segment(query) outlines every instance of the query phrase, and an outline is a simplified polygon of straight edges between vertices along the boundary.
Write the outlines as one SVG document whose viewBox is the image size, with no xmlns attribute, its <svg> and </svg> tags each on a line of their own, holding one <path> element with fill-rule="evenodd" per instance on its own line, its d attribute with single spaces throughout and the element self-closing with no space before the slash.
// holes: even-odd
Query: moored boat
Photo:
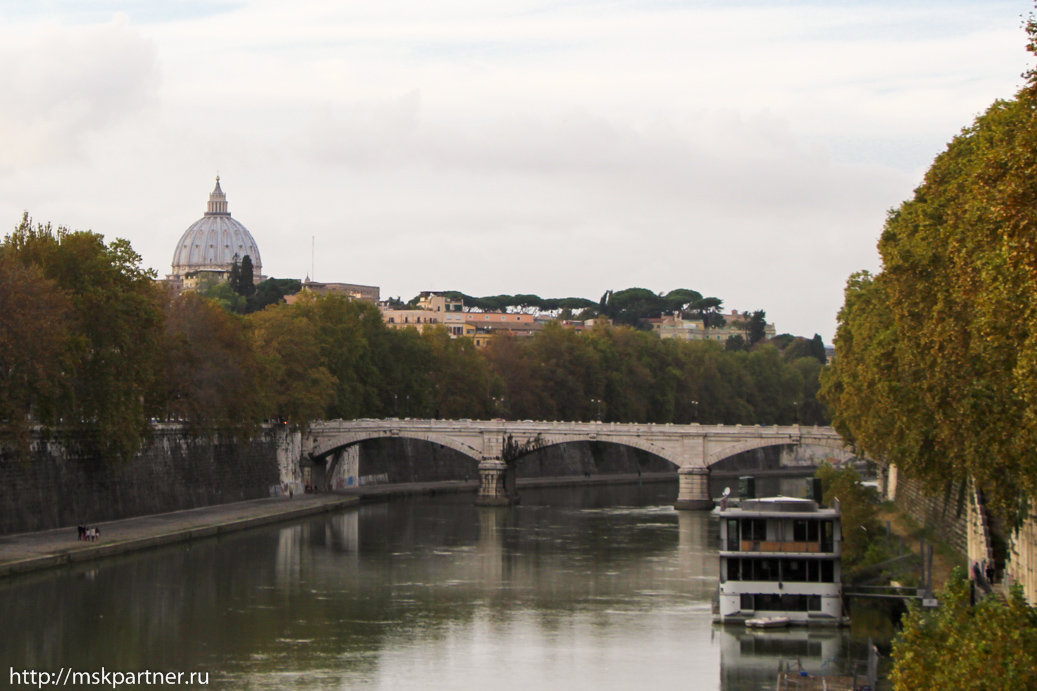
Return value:
<svg viewBox="0 0 1037 691">
<path fill-rule="evenodd" d="M 841 584 L 841 528 L 839 507 L 822 508 L 813 500 L 778 496 L 768 498 L 744 499 L 738 504 L 723 502 L 717 513 L 720 519 L 720 589 L 716 620 L 722 622 L 741 622 L 760 628 L 773 628 L 789 624 L 840 625 L 847 623 L 842 611 Z"/>
</svg>

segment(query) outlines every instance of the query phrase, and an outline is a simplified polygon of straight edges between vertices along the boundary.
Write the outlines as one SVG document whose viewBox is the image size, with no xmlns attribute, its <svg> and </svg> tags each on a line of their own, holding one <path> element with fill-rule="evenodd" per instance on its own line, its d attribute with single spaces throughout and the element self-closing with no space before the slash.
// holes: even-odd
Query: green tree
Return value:
<svg viewBox="0 0 1037 691">
<path fill-rule="evenodd" d="M 751 313 L 747 328 L 747 339 L 750 346 L 754 345 L 764 339 L 766 335 L 766 316 L 764 310 L 757 310 Z"/>
<path fill-rule="evenodd" d="M 246 297 L 253 295 L 256 291 L 253 263 L 249 255 L 245 255 L 241 261 L 239 275 L 237 285 L 234 285 L 235 292 Z"/>
<path fill-rule="evenodd" d="M 818 470 L 815 476 L 822 480 L 823 499 L 826 506 L 832 506 L 838 500 L 841 512 L 843 581 L 852 583 L 879 575 L 872 567 L 892 556 L 885 544 L 884 532 L 877 516 L 877 497 L 874 490 L 863 485 L 859 474 L 853 467 L 837 468 L 825 463 Z"/>
<path fill-rule="evenodd" d="M 335 395 L 326 412 L 332 417 L 347 419 L 361 417 L 377 407 L 382 382 L 371 347 L 374 334 L 385 329 L 380 313 L 373 305 L 341 295 L 317 296 L 308 292 L 302 294 L 293 307 L 293 313 L 311 324 L 319 344 L 320 362 L 336 380 Z"/>
<path fill-rule="evenodd" d="M 197 291 L 200 295 L 217 303 L 225 310 L 238 314 L 244 314 L 248 307 L 248 299 L 243 295 L 237 292 L 229 281 L 223 281 L 211 276 L 207 276 L 200 282 Z"/>
<path fill-rule="evenodd" d="M 0 436 L 14 442 L 23 453 L 28 451 L 31 427 L 35 423 L 53 424 L 57 419 L 70 392 L 66 384 L 67 373 L 73 365 L 71 306 L 64 292 L 35 265 L 23 266 L 0 249 L 0 347 Z"/>
<path fill-rule="evenodd" d="M 261 379 L 264 384 L 264 396 L 271 416 L 279 417 L 295 425 L 304 426 L 311 421 L 327 417 L 327 411 L 335 397 L 337 381 L 323 362 L 318 328 L 298 310 L 288 305 L 276 305 L 248 316 L 252 328 L 260 364 Z"/>
<path fill-rule="evenodd" d="M 0 255 L 25 267 L 33 266 L 65 293 L 71 307 L 69 326 L 73 363 L 66 372 L 71 397 L 62 412 L 66 422 L 75 421 L 87 430 L 107 458 L 125 458 L 136 451 L 147 432 L 155 388 L 162 370 L 160 346 L 162 330 L 161 293 L 154 285 L 154 273 L 141 267 L 141 259 L 126 240 L 117 239 L 106 245 L 101 234 L 33 224 L 27 213 L 17 228 L 0 244 Z"/>
<path fill-rule="evenodd" d="M 453 339 L 443 326 L 423 331 L 422 339 L 428 344 L 432 367 L 428 379 L 434 391 L 435 409 L 439 416 L 447 418 L 466 418 L 483 419 L 491 417 L 492 409 L 490 391 L 491 376 L 485 359 L 478 353 L 471 339 L 463 338 Z"/>
<path fill-rule="evenodd" d="M 166 364 L 165 388 L 163 398 L 166 417 L 184 422 L 197 430 L 211 431 L 217 429 L 251 432 L 267 413 L 260 376 L 259 360 L 252 339 L 241 318 L 232 315 L 215 303 L 192 291 L 183 293 L 169 301 L 166 308 L 164 353 Z"/>
<path fill-rule="evenodd" d="M 1032 452 L 1037 439 L 1037 235 L 1032 231 L 1037 223 L 1037 90 L 1031 71 L 1029 81 L 1013 100 L 996 102 L 936 158 L 913 197 L 889 214 L 879 244 L 884 270 L 876 277 L 861 274 L 851 277 L 837 332 L 835 366 L 825 374 L 824 395 L 835 411 L 836 423 L 866 454 L 896 463 L 903 472 L 936 485 L 969 477 L 986 493 L 988 505 L 1005 518 L 1019 520 L 1030 498 L 1037 495 L 1037 467 Z M 1028 25 L 1032 52 L 1037 32 L 1032 21 Z"/>
<path fill-rule="evenodd" d="M 926 611 L 913 602 L 893 643 L 894 668 L 891 677 L 897 691 L 912 691 L 928 689 L 966 689 L 1000 691 L 1021 691 L 1037 688 L 1037 611 L 1028 605 L 1017 587 L 1006 598 L 986 597 L 972 605 L 970 585 L 959 568 L 937 596 L 941 606 Z"/>
<path fill-rule="evenodd" d="M 297 279 L 283 279 L 269 278 L 255 286 L 255 292 L 248 297 L 246 312 L 250 313 L 264 309 L 267 305 L 281 303 L 287 295 L 293 295 L 299 293 L 301 289 L 301 282 Z"/>
</svg>

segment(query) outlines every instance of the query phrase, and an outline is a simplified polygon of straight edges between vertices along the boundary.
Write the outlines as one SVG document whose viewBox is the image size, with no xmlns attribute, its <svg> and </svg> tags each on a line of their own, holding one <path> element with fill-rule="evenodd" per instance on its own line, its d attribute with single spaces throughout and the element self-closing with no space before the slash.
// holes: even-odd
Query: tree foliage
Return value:
<svg viewBox="0 0 1037 691">
<path fill-rule="evenodd" d="M 1037 611 L 1026 603 L 1019 588 L 1012 589 L 1007 598 L 985 597 L 973 606 L 971 599 L 970 586 L 959 567 L 954 573 L 943 590 L 937 594 L 940 606 L 933 610 L 924 610 L 913 602 L 893 643 L 894 666 L 891 678 L 896 690 L 948 689 L 1004 691 L 1022 691 L 1037 688 Z"/>
<path fill-rule="evenodd" d="M 936 484 L 951 479 L 973 478 L 998 514 L 1017 519 L 1037 492 L 1037 462 L 1032 452 L 1037 442 L 1037 85 L 1030 73 L 1030 81 L 1013 100 L 998 101 L 959 134 L 932 165 L 914 196 L 888 215 L 879 245 L 884 267 L 880 275 L 854 274 L 848 283 L 835 342 L 838 358 L 824 378 L 824 395 L 835 412 L 835 424 L 867 454 L 896 463 L 903 471 Z M 1031 50 L 1036 33 L 1030 22 Z"/>
<path fill-rule="evenodd" d="M 7 423 L 0 431 L 7 440 L 16 442 L 23 451 L 28 448 L 30 427 L 34 421 L 54 424 L 70 393 L 66 376 L 74 362 L 72 333 L 70 329 L 70 304 L 64 292 L 35 265 L 24 266 L 4 252 L 0 253 L 0 326 L 0 419 Z"/>
<path fill-rule="evenodd" d="M 789 359 L 773 346 L 761 343 L 751 351 L 726 352 L 719 343 L 662 340 L 650 332 L 602 323 L 582 334 L 552 321 L 534 338 L 499 336 L 480 351 L 471 339 L 451 337 L 444 327 L 396 330 L 387 328 L 377 307 L 339 295 L 302 294 L 291 306 L 280 299 L 299 282 L 263 282 L 249 298 L 234 290 L 249 272 L 238 265 L 234 280 L 201 285 L 199 291 L 175 295 L 155 283 L 127 242 L 105 243 L 100 235 L 32 224 L 27 218 L 0 246 L 0 310 L 0 433 L 26 447 L 31 425 L 44 423 L 82 426 L 100 441 L 106 459 L 122 458 L 138 449 L 152 419 L 177 421 L 199 432 L 251 433 L 262 420 L 277 418 L 300 427 L 317 418 L 402 417 L 489 418 L 766 424 L 824 423 L 824 412 L 815 399 L 819 365 Z M 618 310 L 703 307 L 720 303 L 685 289 L 662 295 L 636 290 L 620 292 L 605 302 Z M 261 300 L 269 302 L 263 310 L 241 315 Z M 533 304 L 535 296 L 513 296 L 522 304 Z"/>
<path fill-rule="evenodd" d="M 837 468 L 825 462 L 815 474 L 822 481 L 824 505 L 831 506 L 838 500 L 841 514 L 842 544 L 842 575 L 844 582 L 852 583 L 876 579 L 883 574 L 874 568 L 876 564 L 892 558 L 892 551 L 885 539 L 885 533 L 878 518 L 876 493 L 874 489 L 864 486 L 857 470 L 851 467 Z"/>
<path fill-rule="evenodd" d="M 86 426 L 106 452 L 122 458 L 135 452 L 148 428 L 148 404 L 161 368 L 160 339 L 162 318 L 159 293 L 153 283 L 153 274 L 140 266 L 141 259 L 124 239 L 106 244 L 99 234 L 33 223 L 26 213 L 18 227 L 0 244 L 0 258 L 23 266 L 37 278 L 46 279 L 51 309 L 58 306 L 54 287 L 64 295 L 68 306 L 56 323 L 57 335 L 67 331 L 70 347 L 64 351 L 66 366 L 61 370 L 60 383 L 52 381 L 41 384 L 47 388 L 63 387 L 67 393 L 60 410 L 53 411 L 67 421 Z M 32 344 L 21 342 L 15 347 L 30 348 Z M 52 367 L 62 367 L 59 358 Z"/>
<path fill-rule="evenodd" d="M 161 402 L 165 418 L 183 421 L 199 430 L 226 429 L 247 432 L 266 414 L 258 356 L 250 335 L 241 319 L 194 292 L 187 292 L 168 301 L 165 311 L 165 374 Z"/>
</svg>

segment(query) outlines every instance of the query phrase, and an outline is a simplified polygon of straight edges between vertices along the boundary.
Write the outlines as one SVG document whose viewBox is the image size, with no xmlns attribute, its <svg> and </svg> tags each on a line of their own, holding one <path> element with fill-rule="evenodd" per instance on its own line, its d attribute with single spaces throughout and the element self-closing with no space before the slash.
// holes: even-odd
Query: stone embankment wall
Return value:
<svg viewBox="0 0 1037 691">
<path fill-rule="evenodd" d="M 1037 514 L 1032 514 L 1011 537 L 1009 548 L 1009 554 L 1004 571 L 1004 578 L 1007 583 L 1016 584 L 1022 587 L 1024 595 L 1031 605 L 1037 606 Z"/>
<path fill-rule="evenodd" d="M 969 498 L 967 488 L 963 483 L 949 482 L 942 488 L 936 490 L 927 487 L 920 481 L 906 477 L 903 473 L 898 473 L 895 467 L 891 466 L 887 474 L 887 496 L 893 499 L 898 508 L 921 525 L 931 530 L 938 535 L 940 540 L 964 556 L 969 552 L 968 533 L 968 508 Z"/>
<path fill-rule="evenodd" d="M 40 530 L 269 496 L 271 489 L 296 478 L 291 473 L 299 452 L 297 436 L 277 427 L 248 442 L 225 437 L 203 438 L 189 435 L 176 425 L 159 425 L 144 448 L 131 460 L 121 463 L 109 462 L 73 436 L 59 436 L 34 440 L 29 458 L 20 458 L 9 449 L 0 448 L 0 534 Z"/>
</svg>

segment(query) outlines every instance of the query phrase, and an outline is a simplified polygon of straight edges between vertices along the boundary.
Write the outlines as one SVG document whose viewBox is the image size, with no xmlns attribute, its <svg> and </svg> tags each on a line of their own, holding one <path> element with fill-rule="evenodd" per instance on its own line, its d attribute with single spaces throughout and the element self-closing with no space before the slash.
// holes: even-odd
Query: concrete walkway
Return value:
<svg viewBox="0 0 1037 691">
<path fill-rule="evenodd" d="M 100 538 L 94 542 L 79 541 L 76 526 L 44 531 L 0 536 L 0 578 L 23 573 L 179 542 L 231 532 L 251 527 L 339 509 L 358 503 L 359 498 L 328 494 L 297 496 L 293 498 L 265 498 L 160 514 L 141 516 L 89 525 L 100 529 Z"/>
</svg>

